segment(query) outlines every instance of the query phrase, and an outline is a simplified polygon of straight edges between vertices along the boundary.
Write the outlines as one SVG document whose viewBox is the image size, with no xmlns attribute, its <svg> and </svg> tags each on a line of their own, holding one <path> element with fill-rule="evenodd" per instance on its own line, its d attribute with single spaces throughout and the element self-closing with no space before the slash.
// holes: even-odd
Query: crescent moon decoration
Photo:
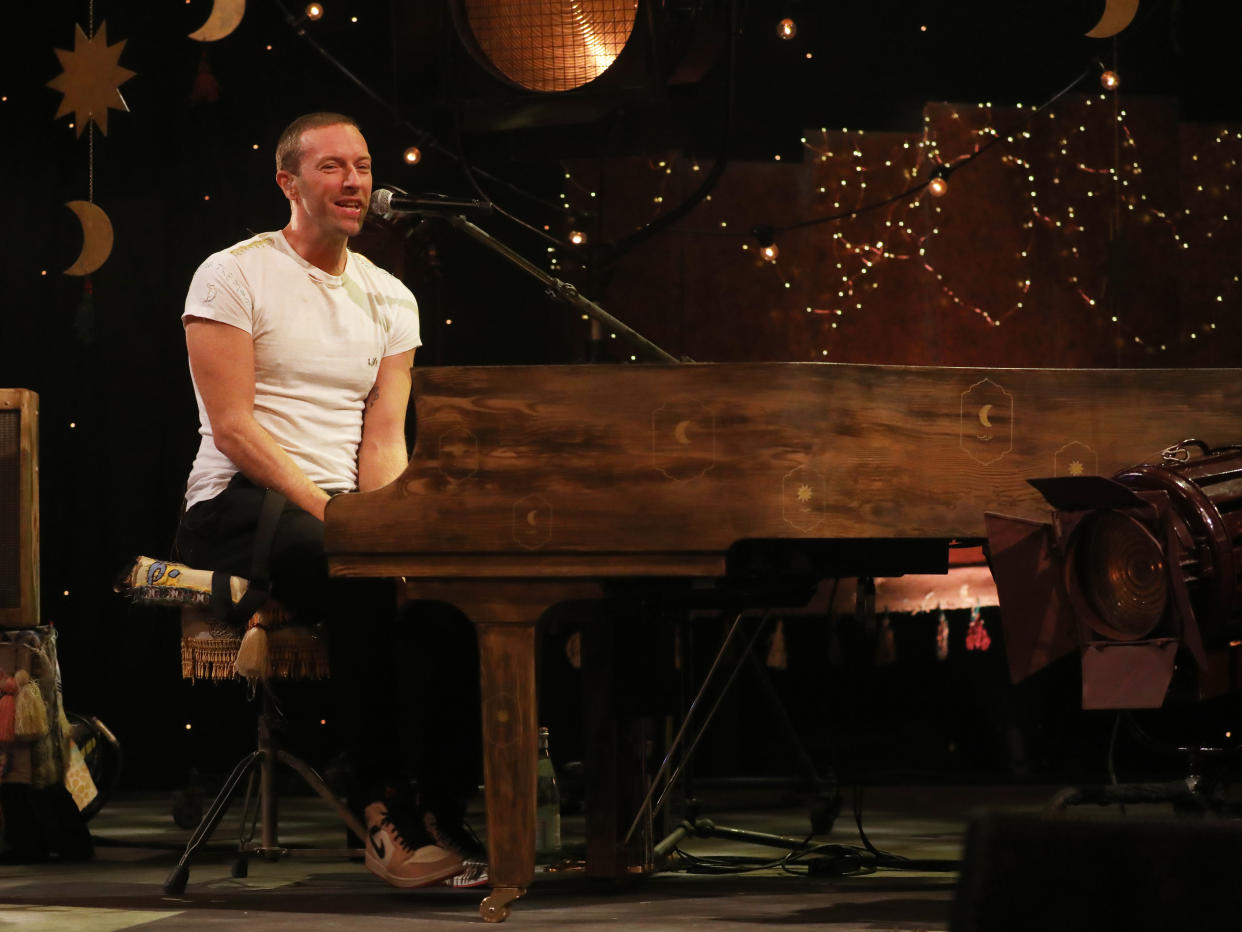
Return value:
<svg viewBox="0 0 1242 932">
<path fill-rule="evenodd" d="M 687 430 L 691 422 L 683 420 L 677 423 L 673 431 L 674 436 L 677 442 L 682 445 L 691 445 L 691 441 L 687 434 Z"/>
<path fill-rule="evenodd" d="M 989 415 L 993 405 L 991 404 L 985 404 L 979 409 L 978 418 L 981 424 L 986 427 L 991 427 L 992 425 L 989 419 Z"/>
<path fill-rule="evenodd" d="M 538 513 L 536 509 L 532 509 L 527 512 L 525 519 L 528 525 L 532 527 L 536 527 L 538 523 Z"/>
<path fill-rule="evenodd" d="M 135 75 L 133 71 L 119 66 L 118 61 L 126 40 L 111 46 L 107 44 L 106 23 L 101 23 L 97 34 L 88 38 L 80 26 L 75 24 L 75 41 L 73 51 L 54 49 L 63 69 L 61 73 L 46 84 L 61 92 L 63 97 L 55 119 L 74 111 L 76 135 L 80 137 L 88 122 L 93 120 L 106 136 L 109 107 L 128 112 L 128 107 L 119 90 L 119 85 Z"/>
<path fill-rule="evenodd" d="M 217 41 L 232 33 L 240 23 L 245 14 L 245 0 L 213 0 L 212 10 L 204 24 L 197 30 L 189 34 L 189 38 L 202 42 Z"/>
<path fill-rule="evenodd" d="M 70 267 L 65 270 L 64 274 L 74 276 L 86 276 L 100 268 L 109 257 L 113 247 L 114 239 L 113 227 L 107 215 L 100 207 L 88 201 L 74 200 L 66 202 L 66 206 L 79 218 L 83 232 L 83 244 L 80 254 Z"/>
<path fill-rule="evenodd" d="M 1100 19 L 1094 27 L 1084 35 L 1094 38 L 1105 38 L 1113 36 L 1125 29 L 1132 21 L 1137 11 L 1139 0 L 1106 0 L 1105 7 Z"/>
</svg>

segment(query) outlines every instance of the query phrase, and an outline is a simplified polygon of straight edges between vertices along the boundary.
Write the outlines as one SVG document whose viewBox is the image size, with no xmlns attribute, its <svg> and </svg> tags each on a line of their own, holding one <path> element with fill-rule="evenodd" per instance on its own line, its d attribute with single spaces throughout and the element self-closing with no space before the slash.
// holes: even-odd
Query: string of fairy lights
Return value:
<svg viewBox="0 0 1242 932">
<path fill-rule="evenodd" d="M 713 207 L 712 229 L 678 230 L 687 235 L 735 237 L 757 270 L 807 314 L 825 319 L 825 338 L 851 315 L 866 313 L 884 269 L 908 262 L 932 283 L 948 305 L 990 327 L 1001 327 L 1032 305 L 1032 288 L 1048 283 L 1046 263 L 1035 269 L 1037 238 L 1056 237 L 1060 282 L 1083 308 L 1115 327 L 1118 338 L 1154 354 L 1169 350 L 1169 335 L 1148 333 L 1128 319 L 1092 261 L 1120 235 L 1123 226 L 1156 224 L 1186 258 L 1200 254 L 1230 224 L 1231 174 L 1237 169 L 1242 132 L 1220 128 L 1189 161 L 1217 166 L 1219 180 L 1184 192 L 1179 205 L 1154 192 L 1159 183 L 1144 172 L 1144 144 L 1121 99 L 1119 74 L 1098 64 L 1038 108 L 928 104 L 920 133 L 892 134 L 822 128 L 803 137 L 803 160 L 785 160 L 791 189 L 809 192 L 800 205 L 812 218 L 782 225 L 765 218 L 741 215 L 746 206 Z M 972 297 L 970 285 L 937 248 L 956 205 L 949 178 L 988 153 L 1008 171 L 1007 185 L 1024 199 L 1011 296 Z M 567 265 L 585 266 L 601 243 L 597 192 L 566 170 L 560 198 L 561 222 L 521 224 L 546 238 L 546 262 L 551 273 L 562 273 Z M 687 182 L 703 177 L 704 165 L 689 155 L 649 159 L 649 212 L 640 230 L 668 212 Z M 1208 301 L 1215 311 L 1184 322 L 1177 339 L 1194 341 L 1210 336 L 1239 290 L 1238 274 L 1214 283 Z M 289 26 L 373 98 L 388 104 L 309 37 L 308 27 L 325 18 L 324 5 L 312 2 L 295 14 L 277 0 Z M 781 247 L 823 224 L 832 224 L 831 236 L 815 238 L 815 274 L 802 276 L 782 258 Z M 442 149 L 430 135 L 406 124 L 412 136 L 401 157 L 411 169 L 422 164 L 427 147 Z M 1091 73 L 1098 77 L 1101 91 L 1073 97 L 1066 95 Z M 791 18 L 776 23 L 779 38 L 791 39 L 799 33 Z M 356 26 L 360 17 L 346 14 L 341 21 Z M 820 346 L 815 355 L 828 356 L 832 351 Z"/>
<path fill-rule="evenodd" d="M 845 315 L 867 312 L 867 292 L 878 287 L 878 272 L 889 263 L 913 263 L 933 281 L 948 303 L 991 327 L 1000 327 L 1030 305 L 1031 290 L 1042 270 L 1033 270 L 1035 237 L 1039 234 L 1056 236 L 1065 286 L 1086 311 L 1104 317 L 1122 339 L 1153 355 L 1170 350 L 1169 341 L 1136 329 L 1105 293 L 1107 280 L 1089 281 L 1087 258 L 1107 247 L 1123 226 L 1160 224 L 1180 254 L 1192 255 L 1230 224 L 1231 183 L 1242 153 L 1242 132 L 1221 127 L 1191 160 L 1220 167 L 1215 185 L 1199 184 L 1185 193 L 1180 206 L 1162 202 L 1143 166 L 1143 142 L 1119 94 L 1120 78 L 1112 69 L 1098 74 L 1102 91 L 1055 100 L 1057 106 L 999 108 L 988 102 L 970 106 L 928 105 L 921 133 L 878 146 L 869 141 L 897 135 L 822 128 L 803 137 L 804 157 L 800 164 L 786 160 L 790 189 L 812 192 L 808 210 L 829 209 L 833 214 L 783 226 L 745 216 L 718 221 L 718 228 L 681 231 L 689 236 L 735 236 L 741 251 L 761 259 L 749 268 L 770 278 L 774 288 L 805 297 L 804 313 L 826 316 L 829 330 L 836 329 Z M 956 270 L 933 259 L 947 212 L 953 209 L 949 177 L 992 147 L 1010 176 L 1007 183 L 1027 201 L 1020 220 L 1024 243 L 1018 248 L 1012 298 L 1005 304 L 986 305 L 965 295 Z M 816 282 L 804 283 L 782 265 L 780 242 L 827 221 L 835 227 L 816 259 Z M 703 169 L 694 158 L 672 156 L 648 161 L 651 215 L 658 215 L 680 179 Z M 1212 283 L 1211 303 L 1217 313 L 1184 322 L 1179 339 L 1200 340 L 1218 330 L 1219 314 L 1239 292 L 1239 275 L 1230 273 L 1225 281 Z M 564 210 L 576 217 L 596 209 L 592 187 L 565 172 Z M 1018 130 L 1001 130 L 1001 123 L 1019 124 Z"/>
<path fill-rule="evenodd" d="M 1167 338 L 1139 331 L 1104 293 L 1108 282 L 1092 272 L 1088 259 L 1118 236 L 1123 211 L 1141 223 L 1159 221 L 1183 253 L 1192 249 L 1191 221 L 1228 199 L 1210 197 L 1204 206 L 1161 204 L 1145 183 L 1139 144 L 1121 101 L 1119 74 L 1098 64 L 1039 107 L 998 108 L 987 102 L 968 107 L 927 106 L 921 133 L 893 141 L 886 152 L 869 142 L 885 134 L 823 128 L 802 138 L 804 159 L 787 165 L 789 173 L 815 172 L 808 212 L 830 209 L 831 213 L 783 226 L 756 218 L 721 219 L 716 229 L 696 231 L 701 235 L 736 237 L 741 251 L 759 258 L 754 266 L 788 297 L 805 298 L 804 313 L 825 318 L 827 332 L 837 329 L 848 315 L 868 312 L 868 293 L 878 290 L 881 270 L 895 263 L 910 263 L 931 280 L 949 305 L 991 327 L 1001 327 L 1029 306 L 1037 280 L 1034 243 L 1040 235 L 1054 235 L 1068 261 L 1061 264 L 1063 283 L 1087 312 L 1105 317 L 1121 338 L 1152 354 L 1168 350 Z M 937 246 L 954 199 L 949 195 L 950 176 L 992 149 L 1027 202 L 1022 213 L 1012 296 L 1002 301 L 974 298 L 953 265 L 937 258 Z M 563 222 L 523 226 L 544 233 L 548 271 L 561 275 L 569 265 L 585 266 L 591 255 L 588 239 L 600 237 L 587 226 L 599 211 L 597 193 L 566 170 L 560 200 Z M 699 161 L 686 155 L 650 159 L 650 214 L 639 230 L 667 213 L 684 181 L 704 170 Z M 805 282 L 781 261 L 781 242 L 826 222 L 835 225 L 812 282 Z M 308 42 L 306 26 L 323 18 L 324 6 L 314 2 L 286 20 Z M 419 166 L 431 137 L 420 135 L 402 154 L 406 166 Z M 1185 338 L 1194 341 L 1217 329 L 1216 319 L 1188 322 Z M 1089 74 L 1098 75 L 1101 93 L 1064 98 Z M 1218 286 L 1215 303 L 1222 308 L 1239 285 L 1237 277 Z M 796 22 L 786 16 L 775 25 L 778 37 L 790 40 L 798 34 Z M 1219 146 L 1242 138 L 1232 131 L 1220 131 L 1214 143 Z M 1217 208 L 1214 227 L 1228 222 L 1228 213 Z M 1076 198 L 1049 197 L 1074 188 Z M 360 86 L 347 68 L 326 56 Z M 820 347 L 817 356 L 831 356 L 831 349 Z M 1215 228 L 1200 231 L 1209 240 Z M 1018 128 L 1001 130 L 1002 121 Z"/>
</svg>

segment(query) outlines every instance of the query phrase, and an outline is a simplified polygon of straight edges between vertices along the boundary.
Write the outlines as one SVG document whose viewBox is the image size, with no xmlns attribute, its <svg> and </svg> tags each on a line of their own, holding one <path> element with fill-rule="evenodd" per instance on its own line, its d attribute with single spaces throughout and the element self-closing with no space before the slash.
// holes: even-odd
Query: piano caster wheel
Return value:
<svg viewBox="0 0 1242 932">
<path fill-rule="evenodd" d="M 510 915 L 510 903 L 525 893 L 525 888 L 517 887 L 494 888 L 491 894 L 482 900 L 479 909 L 480 916 L 486 921 L 496 923 L 505 921 Z"/>
</svg>

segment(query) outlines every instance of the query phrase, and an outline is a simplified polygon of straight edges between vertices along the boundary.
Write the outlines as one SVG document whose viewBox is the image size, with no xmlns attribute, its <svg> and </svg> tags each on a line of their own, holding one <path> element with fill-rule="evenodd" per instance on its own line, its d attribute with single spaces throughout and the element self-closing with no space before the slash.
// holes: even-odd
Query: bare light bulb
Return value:
<svg viewBox="0 0 1242 932">
<path fill-rule="evenodd" d="M 422 154 L 418 146 L 411 146 L 404 151 L 403 158 L 406 164 L 411 165 L 418 164 L 421 160 Z"/>
<path fill-rule="evenodd" d="M 576 246 L 582 245 L 586 243 L 587 237 L 585 233 L 579 230 L 572 230 L 569 234 L 568 238 L 570 243 Z"/>
<path fill-rule="evenodd" d="M 933 196 L 940 197 L 947 193 L 948 187 L 947 179 L 938 176 L 932 178 L 928 184 L 928 190 Z"/>
<path fill-rule="evenodd" d="M 766 261 L 775 262 L 779 255 L 779 249 L 775 243 L 761 246 L 761 254 Z"/>
<path fill-rule="evenodd" d="M 795 37 L 797 33 L 797 26 L 793 19 L 787 17 L 780 20 L 777 25 L 777 33 L 778 37 L 784 40 L 789 40 Z"/>
<path fill-rule="evenodd" d="M 1116 72 L 1110 70 L 1106 70 L 1101 73 L 1100 82 L 1103 88 L 1107 90 L 1115 90 L 1119 87 L 1120 79 Z"/>
<path fill-rule="evenodd" d="M 318 3 L 309 3 L 305 9 L 305 14 L 306 18 L 312 21 L 318 21 L 324 14 L 324 9 L 322 5 Z"/>
</svg>

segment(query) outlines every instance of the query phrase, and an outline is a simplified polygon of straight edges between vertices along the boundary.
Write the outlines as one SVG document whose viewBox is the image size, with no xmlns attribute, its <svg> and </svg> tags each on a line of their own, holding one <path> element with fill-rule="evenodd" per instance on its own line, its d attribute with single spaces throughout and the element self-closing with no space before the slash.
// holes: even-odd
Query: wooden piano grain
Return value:
<svg viewBox="0 0 1242 932">
<path fill-rule="evenodd" d="M 338 496 L 328 506 L 326 537 L 332 572 L 342 575 L 404 575 L 413 596 L 455 603 L 477 626 L 480 640 L 487 813 L 493 892 L 480 909 L 486 919 L 500 920 L 532 878 L 535 749 L 534 624 L 547 608 L 564 600 L 600 598 L 607 580 L 653 577 L 719 577 L 731 546 L 740 539 L 983 539 L 986 510 L 1042 520 L 1049 510 L 1026 478 L 1083 473 L 1110 475 L 1191 436 L 1217 446 L 1242 440 L 1242 370 L 1077 370 L 926 368 L 803 363 L 745 363 L 612 366 L 465 367 L 415 370 L 417 437 L 409 466 L 395 482 L 372 493 Z"/>
</svg>

